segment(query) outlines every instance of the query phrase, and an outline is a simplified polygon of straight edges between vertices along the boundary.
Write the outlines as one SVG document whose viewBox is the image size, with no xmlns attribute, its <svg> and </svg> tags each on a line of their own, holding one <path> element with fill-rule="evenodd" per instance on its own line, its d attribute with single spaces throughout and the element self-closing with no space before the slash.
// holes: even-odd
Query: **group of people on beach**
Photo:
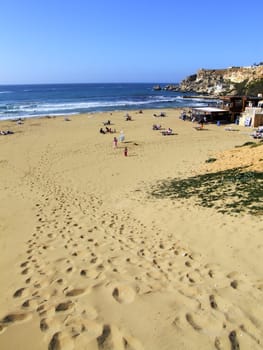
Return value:
<svg viewBox="0 0 263 350">
<path fill-rule="evenodd" d="M 159 124 L 153 124 L 152 129 L 155 130 L 160 130 L 163 136 L 172 135 L 174 135 L 173 131 L 170 127 L 166 129 L 162 128 L 163 127 Z"/>
<path fill-rule="evenodd" d="M 105 130 L 102 128 L 101 127 L 99 131 L 101 134 L 112 133 L 116 133 L 116 129 L 112 130 L 112 129 L 106 126 Z"/>
<path fill-rule="evenodd" d="M 108 127 L 108 125 L 112 125 L 110 120 L 103 122 L 103 126 L 104 125 L 106 130 L 105 130 L 101 127 L 99 131 L 101 134 L 112 133 L 116 133 L 116 129 L 112 130 L 112 129 Z M 114 149 L 118 148 L 118 142 L 124 142 L 125 138 L 124 132 L 121 130 L 118 138 L 115 136 L 114 135 L 113 142 L 113 147 Z M 128 155 L 128 148 L 126 147 L 124 147 L 124 156 L 127 157 Z M 130 118 L 132 117 L 127 114 L 126 117 L 127 119 L 127 115 L 130 119 L 128 120 L 133 120 Z"/>
<path fill-rule="evenodd" d="M 113 147 L 116 149 L 118 146 L 118 140 L 116 136 L 115 136 L 113 140 Z M 128 155 L 128 149 L 126 146 L 124 149 L 124 156 L 127 157 Z"/>
<path fill-rule="evenodd" d="M 113 147 L 116 149 L 118 146 L 118 141 L 123 142 L 125 138 L 123 131 L 121 131 L 119 137 L 119 141 L 118 138 L 116 136 L 114 137 L 113 142 Z M 128 155 L 128 149 L 126 145 L 124 148 L 124 156 L 127 157 Z"/>
<path fill-rule="evenodd" d="M 114 131 L 110 128 L 106 127 L 105 131 L 103 128 L 100 128 L 99 132 L 102 134 L 110 133 L 114 133 L 116 131 Z"/>
<path fill-rule="evenodd" d="M 104 127 L 105 125 L 105 130 L 101 127 L 99 131 L 101 134 L 112 133 L 116 133 L 116 129 L 113 129 L 107 126 L 111 125 L 111 121 L 109 120 L 105 121 L 107 122 L 103 122 Z"/>
</svg>

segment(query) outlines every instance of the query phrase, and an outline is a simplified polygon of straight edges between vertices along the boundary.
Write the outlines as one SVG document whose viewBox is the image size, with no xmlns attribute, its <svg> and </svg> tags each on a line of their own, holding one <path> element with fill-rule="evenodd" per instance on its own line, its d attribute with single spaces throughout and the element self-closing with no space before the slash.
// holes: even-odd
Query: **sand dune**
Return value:
<svg viewBox="0 0 263 350">
<path fill-rule="evenodd" d="M 0 138 L 1 188 L 2 207 L 0 212 L 1 252 L 1 268 L 0 347 L 4 349 L 112 349 L 116 350 L 167 349 L 263 349 L 262 298 L 263 287 L 262 272 L 262 219 L 245 214 L 235 217 L 220 214 L 213 209 L 198 207 L 193 199 L 183 200 L 157 199 L 149 195 L 150 189 L 161 179 L 190 176 L 200 171 L 211 171 L 205 163 L 208 158 L 225 151 L 220 168 L 227 163 L 226 156 L 236 146 L 249 140 L 249 130 L 239 127 L 240 132 L 230 133 L 215 125 L 209 125 L 205 131 L 196 131 L 191 123 L 181 121 L 178 117 L 180 110 L 167 110 L 164 118 L 153 118 L 154 111 L 132 113 L 133 121 L 125 121 L 123 112 L 95 114 L 72 117 L 70 123 L 61 118 L 28 119 L 22 126 L 9 121 L 2 122 L 1 129 L 10 128 L 16 133 Z M 125 143 L 119 143 L 116 150 L 113 146 L 113 134 L 100 135 L 98 130 L 108 118 L 113 122 L 117 137 L 122 130 L 125 135 Z M 177 135 L 164 136 L 150 127 L 156 122 L 173 129 Z M 123 157 L 124 146 L 128 146 L 128 157 Z M 256 169 L 262 171 L 260 160 Z M 236 164 L 242 163 L 243 155 Z M 256 152 L 263 152 L 258 146 Z"/>
</svg>

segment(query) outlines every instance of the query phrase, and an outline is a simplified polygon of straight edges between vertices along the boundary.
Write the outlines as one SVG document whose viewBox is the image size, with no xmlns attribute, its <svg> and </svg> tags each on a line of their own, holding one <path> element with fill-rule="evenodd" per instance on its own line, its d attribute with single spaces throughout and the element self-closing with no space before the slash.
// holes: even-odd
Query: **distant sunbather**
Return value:
<svg viewBox="0 0 263 350">
<path fill-rule="evenodd" d="M 13 134 L 14 132 L 9 130 L 3 131 L 4 130 L 0 130 L 0 135 L 4 135 Z"/>
<path fill-rule="evenodd" d="M 162 112 L 158 115 L 157 114 L 153 114 L 154 117 L 166 117 L 166 113 Z"/>
<path fill-rule="evenodd" d="M 152 129 L 155 130 L 161 130 L 161 125 L 159 124 L 160 125 L 153 124 L 153 125 Z"/>
<path fill-rule="evenodd" d="M 169 129 L 162 131 L 162 135 L 165 136 L 169 135 L 173 135 L 173 130 L 171 128 L 167 128 Z"/>
<path fill-rule="evenodd" d="M 107 125 L 111 125 L 111 121 L 109 120 L 105 122 L 102 123 L 106 126 Z"/>
</svg>

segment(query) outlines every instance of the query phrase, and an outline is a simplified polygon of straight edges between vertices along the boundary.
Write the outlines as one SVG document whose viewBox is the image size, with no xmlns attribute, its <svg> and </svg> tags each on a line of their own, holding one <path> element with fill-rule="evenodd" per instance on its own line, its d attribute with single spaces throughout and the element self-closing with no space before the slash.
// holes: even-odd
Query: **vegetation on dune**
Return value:
<svg viewBox="0 0 263 350">
<path fill-rule="evenodd" d="M 233 169 L 200 175 L 184 179 L 174 179 L 161 182 L 152 190 L 151 195 L 158 198 L 185 199 L 194 198 L 197 204 L 209 208 L 215 208 L 218 212 L 232 215 L 236 215 L 242 213 L 248 213 L 252 215 L 263 215 L 263 172 L 248 171 L 244 168 L 235 168 Z"/>
<path fill-rule="evenodd" d="M 263 145 L 263 140 L 258 141 L 260 142 L 256 142 L 250 141 L 246 142 L 242 145 L 238 146 L 235 146 L 236 148 L 250 146 L 250 148 L 261 146 Z"/>
</svg>

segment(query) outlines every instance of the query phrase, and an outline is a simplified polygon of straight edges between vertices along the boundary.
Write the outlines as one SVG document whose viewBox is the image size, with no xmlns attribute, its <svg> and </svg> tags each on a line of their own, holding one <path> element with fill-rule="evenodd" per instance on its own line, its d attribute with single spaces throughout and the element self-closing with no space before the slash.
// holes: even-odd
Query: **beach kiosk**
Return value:
<svg viewBox="0 0 263 350">
<path fill-rule="evenodd" d="M 230 123 L 231 120 L 229 112 L 224 109 L 222 109 L 214 107 L 195 107 L 197 108 L 192 108 L 192 116 L 196 121 L 205 120 L 210 123 Z"/>
<path fill-rule="evenodd" d="M 259 104 L 257 103 L 262 99 L 262 95 L 261 98 L 259 93 L 259 96 L 255 97 L 255 96 L 226 96 L 220 97 L 221 103 L 222 103 L 221 107 L 226 110 L 228 110 L 230 115 L 231 115 L 231 122 L 235 122 L 236 118 L 241 115 L 242 111 L 243 113 L 247 107 L 255 107 Z"/>
</svg>

